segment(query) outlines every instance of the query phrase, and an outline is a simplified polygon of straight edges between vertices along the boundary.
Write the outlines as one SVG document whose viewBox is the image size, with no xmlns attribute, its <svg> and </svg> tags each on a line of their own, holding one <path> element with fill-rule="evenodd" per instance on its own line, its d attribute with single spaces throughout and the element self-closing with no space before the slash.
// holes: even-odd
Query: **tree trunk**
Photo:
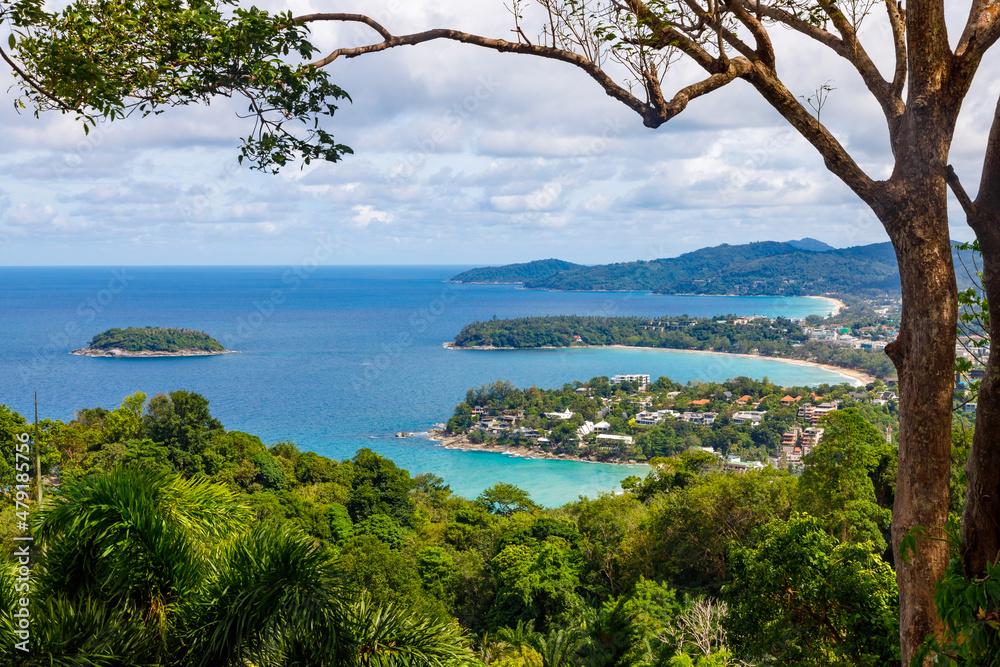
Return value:
<svg viewBox="0 0 1000 667">
<path fill-rule="evenodd" d="M 991 345 L 979 392 L 974 435 L 966 468 L 967 492 L 962 521 L 963 558 L 967 575 L 975 575 L 984 571 L 987 563 L 992 563 L 1000 552 L 1000 439 L 1000 361 L 996 345 Z M 1000 321 L 1000 243 L 994 227 L 992 233 L 978 233 L 983 260 L 983 287 L 988 299 L 990 323 Z"/>
<path fill-rule="evenodd" d="M 908 665 L 926 637 L 942 630 L 933 594 L 949 560 L 947 543 L 921 537 L 915 553 L 900 554 L 901 541 L 910 530 L 922 526 L 932 537 L 941 537 L 948 517 L 952 407 L 957 311 L 957 296 L 948 227 L 945 174 L 931 174 L 926 162 L 919 177 L 891 183 L 885 198 L 876 209 L 892 240 L 898 260 L 902 286 L 903 306 L 899 338 L 885 349 L 896 366 L 899 379 L 900 440 L 897 484 L 892 524 L 892 544 L 900 596 L 900 634 L 903 665 Z"/>
<path fill-rule="evenodd" d="M 992 336 L 990 350 L 980 389 L 973 442 L 966 468 L 967 491 L 962 520 L 962 547 L 966 573 L 972 575 L 983 572 L 987 563 L 995 561 L 1000 550 L 1000 407 L 1000 353 Z M 964 201 L 969 223 L 977 234 L 983 259 L 983 289 L 987 298 L 991 327 L 1000 320 L 1000 99 L 998 101 L 987 147 L 978 196 L 971 206 Z"/>
</svg>

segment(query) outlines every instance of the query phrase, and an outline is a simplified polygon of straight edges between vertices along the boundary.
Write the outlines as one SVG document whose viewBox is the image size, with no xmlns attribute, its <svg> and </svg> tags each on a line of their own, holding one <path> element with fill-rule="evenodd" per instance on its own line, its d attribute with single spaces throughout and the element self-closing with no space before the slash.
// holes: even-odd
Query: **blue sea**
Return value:
<svg viewBox="0 0 1000 667">
<path fill-rule="evenodd" d="M 499 480 L 525 487 L 537 501 L 552 506 L 615 489 L 625 476 L 643 473 L 645 468 L 517 458 L 494 453 L 447 450 L 421 437 L 394 439 L 396 431 L 420 432 L 447 419 L 468 388 L 499 380 L 548 388 L 601 375 L 642 372 L 679 381 L 719 381 L 741 375 L 798 385 L 845 381 L 842 375 L 815 367 L 753 358 L 640 349 L 485 351 L 450 350 L 442 346 L 473 320 L 538 315 L 711 315 L 726 314 L 799 317 L 830 312 L 830 302 L 809 298 L 659 296 L 640 293 L 534 291 L 510 286 L 452 284 L 445 281 L 467 267 L 356 267 L 303 265 L 296 267 L 216 267 L 34 268 L 0 267 L 0 401 L 28 417 L 36 391 L 40 416 L 68 420 L 82 407 L 116 407 L 125 396 L 140 390 L 150 395 L 180 389 L 202 393 L 226 428 L 256 434 L 269 444 L 284 439 L 338 460 L 351 457 L 358 448 L 368 447 L 391 458 L 413 474 L 432 472 L 445 478 L 455 492 L 470 498 Z M 74 356 L 69 351 L 86 345 L 93 335 L 109 328 L 147 325 L 184 327 L 206 331 L 239 354 L 199 358 L 111 359 Z"/>
</svg>

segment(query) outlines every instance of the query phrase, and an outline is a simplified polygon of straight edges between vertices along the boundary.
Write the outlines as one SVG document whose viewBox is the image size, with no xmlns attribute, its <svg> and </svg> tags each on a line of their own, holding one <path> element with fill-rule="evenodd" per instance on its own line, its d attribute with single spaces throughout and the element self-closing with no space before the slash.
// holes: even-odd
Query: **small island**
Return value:
<svg viewBox="0 0 1000 667">
<path fill-rule="evenodd" d="M 71 354 L 98 357 L 165 357 L 204 356 L 237 353 L 226 349 L 223 345 L 206 333 L 190 329 L 167 327 L 146 327 L 113 328 L 94 336 L 86 348 L 75 350 Z"/>
</svg>

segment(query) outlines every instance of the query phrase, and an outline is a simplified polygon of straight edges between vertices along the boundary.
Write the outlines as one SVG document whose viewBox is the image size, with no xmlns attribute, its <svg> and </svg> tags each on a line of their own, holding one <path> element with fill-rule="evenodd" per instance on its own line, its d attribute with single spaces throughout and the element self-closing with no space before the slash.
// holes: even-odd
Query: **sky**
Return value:
<svg viewBox="0 0 1000 667">
<path fill-rule="evenodd" d="M 837 247 L 883 242 L 889 238 L 871 212 L 823 166 L 820 156 L 742 81 L 695 101 L 679 116 L 653 131 L 582 72 L 565 64 L 457 44 L 434 42 L 332 63 L 331 78 L 351 95 L 325 127 L 356 152 L 340 162 L 288 167 L 278 175 L 256 173 L 237 164 L 239 138 L 251 129 L 238 116 L 243 104 L 219 98 L 209 106 L 172 109 L 161 116 L 102 125 L 87 136 L 70 116 L 15 111 L 9 76 L 1 82 L 9 103 L 0 106 L 0 265 L 224 265 L 295 264 L 319 253 L 330 264 L 421 264 L 492 265 L 553 257 L 590 264 L 670 257 L 706 246 L 813 237 Z M 806 98 L 824 84 L 833 89 L 821 117 L 870 176 L 884 179 L 892 170 L 885 123 L 878 108 L 848 64 L 787 30 L 775 29 L 779 73 L 792 91 Z M 267 1 L 260 5 L 271 10 L 368 12 L 397 34 L 437 27 L 451 27 L 511 39 L 512 18 L 501 0 L 301 0 L 290 4 Z M 1000 57 L 994 48 L 965 103 L 950 158 L 969 190 L 975 192 L 990 120 L 1000 91 Z M 312 39 L 323 50 L 378 40 L 376 35 L 354 27 L 320 26 Z M 863 24 L 862 39 L 885 72 L 890 64 L 887 26 L 876 13 Z M 669 70 L 665 90 L 695 81 L 699 73 L 682 61 Z M 957 204 L 952 202 L 952 235 L 961 241 L 971 238 Z M 967 2 L 954 2 L 951 32 L 957 37 Z"/>
</svg>

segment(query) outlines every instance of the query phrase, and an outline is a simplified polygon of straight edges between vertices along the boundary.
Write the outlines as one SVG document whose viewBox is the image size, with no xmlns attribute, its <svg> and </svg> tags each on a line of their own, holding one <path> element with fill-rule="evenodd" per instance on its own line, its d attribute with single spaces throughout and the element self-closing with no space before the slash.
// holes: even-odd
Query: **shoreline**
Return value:
<svg viewBox="0 0 1000 667">
<path fill-rule="evenodd" d="M 836 298 L 827 296 L 809 296 L 805 298 L 819 299 L 826 301 L 832 304 L 833 308 L 832 312 L 826 317 L 833 317 L 843 310 L 847 308 L 846 304 L 842 301 Z"/>
<path fill-rule="evenodd" d="M 691 350 L 651 347 L 616 345 L 591 347 L 600 347 L 626 349 L 641 349 L 653 351 L 663 351 L 744 357 L 788 363 L 804 366 L 811 366 L 834 372 L 858 381 L 864 385 L 874 382 L 876 378 L 858 369 L 837 366 L 799 359 L 780 357 L 773 357 L 756 354 L 750 354 L 712 351 L 704 350 Z"/>
<path fill-rule="evenodd" d="M 727 298 L 798 298 L 819 299 L 832 303 L 833 311 L 826 316 L 834 316 L 847 307 L 843 301 L 834 297 L 817 295 L 806 295 L 724 294 L 676 293 L 664 293 L 649 289 L 630 290 L 586 289 L 572 290 L 547 287 L 527 287 L 524 282 L 474 281 L 461 281 L 449 279 L 444 283 L 475 285 L 520 286 L 522 289 L 566 293 L 606 293 L 639 294 L 659 296 L 704 297 Z"/>
<path fill-rule="evenodd" d="M 568 456 L 564 454 L 553 454 L 522 446 L 491 445 L 471 442 L 465 435 L 445 435 L 443 430 L 437 429 L 430 429 L 425 437 L 436 445 L 448 449 L 462 451 L 479 451 L 507 455 L 516 458 L 553 460 L 558 461 L 585 463 L 593 463 L 603 465 L 638 466 L 649 464 L 631 460 L 626 461 L 600 460 L 593 458 L 584 458 Z"/>
<path fill-rule="evenodd" d="M 453 342 L 445 342 L 443 348 L 456 350 L 505 351 L 510 350 L 609 349 L 633 349 L 664 352 L 675 352 L 755 358 L 804 366 L 811 366 L 827 370 L 864 385 L 874 382 L 876 378 L 858 369 L 837 366 L 799 359 L 739 353 L 657 347 L 618 345 L 585 345 L 566 347 L 554 347 L 550 346 L 530 348 L 497 347 L 487 346 L 463 347 L 456 346 Z"/>
<path fill-rule="evenodd" d="M 93 357 L 112 358 L 160 358 L 206 356 L 212 356 L 230 354 L 238 354 L 239 351 L 224 350 L 220 351 L 212 351 L 188 349 L 173 351 L 126 351 L 119 348 L 114 348 L 107 350 L 84 348 L 71 351 L 72 355 Z"/>
</svg>

